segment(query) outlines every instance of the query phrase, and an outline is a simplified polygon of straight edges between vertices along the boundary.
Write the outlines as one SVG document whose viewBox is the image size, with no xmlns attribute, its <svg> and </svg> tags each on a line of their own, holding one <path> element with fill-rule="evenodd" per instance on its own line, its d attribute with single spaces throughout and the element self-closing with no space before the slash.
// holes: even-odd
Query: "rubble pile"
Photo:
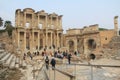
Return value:
<svg viewBox="0 0 120 80">
<path fill-rule="evenodd" d="M 0 67 L 0 80 L 20 80 L 21 76 L 23 76 L 23 75 L 20 70 L 16 69 L 12 70 L 8 68 L 2 67 Z M 1 66 L 2 66 L 2 65 L 1 64 Z"/>
<path fill-rule="evenodd" d="M 120 49 L 120 36 L 116 36 L 112 38 L 108 45 L 110 47 L 108 48 L 115 49 Z"/>
<path fill-rule="evenodd" d="M 104 57 L 108 58 L 119 59 L 120 59 L 120 36 L 117 36 L 113 37 L 107 46 L 107 47 L 102 49 L 102 51 L 104 55 Z"/>
</svg>

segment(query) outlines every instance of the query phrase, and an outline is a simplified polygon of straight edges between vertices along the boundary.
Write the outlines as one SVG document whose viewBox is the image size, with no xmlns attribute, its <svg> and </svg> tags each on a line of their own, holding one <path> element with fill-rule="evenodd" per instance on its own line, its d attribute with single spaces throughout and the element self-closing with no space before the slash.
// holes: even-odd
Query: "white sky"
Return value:
<svg viewBox="0 0 120 80">
<path fill-rule="evenodd" d="M 112 29 L 114 28 L 113 19 L 115 15 L 119 16 L 120 14 L 120 0 L 0 0 L 0 17 L 2 17 L 4 21 L 7 20 L 13 21 L 12 22 L 14 26 L 15 20 L 15 10 L 19 8 L 19 9 L 30 8 L 34 9 L 37 13 L 37 11 L 46 10 L 44 11 L 48 13 L 52 13 L 54 12 L 58 14 L 59 15 L 63 15 L 63 19 L 62 26 L 63 24 L 63 29 L 66 30 L 70 28 L 84 28 L 82 27 L 87 26 L 95 24 L 99 24 L 99 27 L 105 28 Z"/>
</svg>

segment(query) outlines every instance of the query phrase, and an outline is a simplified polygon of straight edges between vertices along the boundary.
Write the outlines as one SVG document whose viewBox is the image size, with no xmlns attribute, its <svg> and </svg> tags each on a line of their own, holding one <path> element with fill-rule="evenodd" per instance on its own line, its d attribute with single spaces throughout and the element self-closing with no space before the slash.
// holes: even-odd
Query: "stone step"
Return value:
<svg viewBox="0 0 120 80">
<path fill-rule="evenodd" d="M 14 55 L 12 53 L 9 58 L 4 64 L 4 66 L 9 67 L 9 66 L 11 62 L 11 60 L 12 60 Z"/>
<path fill-rule="evenodd" d="M 22 67 L 22 61 L 23 60 L 19 59 L 19 67 Z"/>
<path fill-rule="evenodd" d="M 16 57 L 15 55 L 11 61 L 11 63 L 9 67 L 11 69 L 15 69 L 15 63 Z"/>
<path fill-rule="evenodd" d="M 26 62 L 23 60 L 22 63 L 22 68 L 24 68 L 24 70 L 27 66 Z"/>
<path fill-rule="evenodd" d="M 16 61 L 16 62 L 14 63 L 19 64 L 19 58 L 17 56 Z"/>
<path fill-rule="evenodd" d="M 15 68 L 19 68 L 19 58 L 16 58 L 15 67 Z"/>
<path fill-rule="evenodd" d="M 3 62 L 7 62 L 6 61 L 10 56 L 12 54 L 8 53 L 1 59 Z"/>
<path fill-rule="evenodd" d="M 0 54 L 0 59 L 4 57 L 6 54 L 6 52 L 4 52 Z"/>
<path fill-rule="evenodd" d="M 0 49 L 0 53 L 3 53 L 5 51 L 2 49 Z"/>
<path fill-rule="evenodd" d="M 19 68 L 19 64 L 15 64 L 15 68 L 19 69 L 17 68 Z"/>
</svg>

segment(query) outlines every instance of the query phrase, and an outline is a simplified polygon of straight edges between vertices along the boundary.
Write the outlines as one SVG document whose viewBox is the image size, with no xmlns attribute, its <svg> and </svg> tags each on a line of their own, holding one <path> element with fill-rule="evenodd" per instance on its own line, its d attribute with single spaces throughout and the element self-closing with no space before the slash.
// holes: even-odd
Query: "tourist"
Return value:
<svg viewBox="0 0 120 80">
<path fill-rule="evenodd" d="M 37 56 L 39 56 L 39 51 L 37 51 Z"/>
<path fill-rule="evenodd" d="M 42 52 L 42 56 L 44 56 L 44 54 L 46 53 Z"/>
<path fill-rule="evenodd" d="M 24 61 L 26 58 L 26 54 L 24 52 L 23 59 Z"/>
<path fill-rule="evenodd" d="M 74 55 L 77 56 L 77 51 L 76 52 L 75 50 Z"/>
<path fill-rule="evenodd" d="M 46 68 L 47 70 L 49 67 L 49 59 L 47 55 L 45 60 Z"/>
<path fill-rule="evenodd" d="M 54 70 L 56 62 L 55 58 L 53 57 L 52 56 L 51 62 L 50 62 L 52 66 L 52 70 Z"/>
<path fill-rule="evenodd" d="M 57 57 L 57 51 L 54 52 L 54 57 Z"/>
<path fill-rule="evenodd" d="M 71 61 L 70 63 L 71 59 L 71 55 L 72 56 L 70 52 L 68 55 L 68 62 L 70 65 Z"/>
</svg>

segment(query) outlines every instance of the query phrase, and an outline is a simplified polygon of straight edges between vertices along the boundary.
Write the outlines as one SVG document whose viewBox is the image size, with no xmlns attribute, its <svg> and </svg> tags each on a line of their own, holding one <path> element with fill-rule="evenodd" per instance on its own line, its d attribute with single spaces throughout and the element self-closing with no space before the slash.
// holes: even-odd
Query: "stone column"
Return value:
<svg viewBox="0 0 120 80">
<path fill-rule="evenodd" d="M 59 27 L 58 23 L 59 19 L 58 21 L 58 15 L 57 18 L 57 23 L 56 24 L 58 29 Z"/>
<path fill-rule="evenodd" d="M 38 31 L 38 49 L 39 51 L 40 41 L 40 36 Z"/>
<path fill-rule="evenodd" d="M 47 30 L 47 26 L 49 25 L 47 25 L 48 23 L 47 19 L 48 20 L 47 14 L 45 17 L 45 27 Z"/>
<path fill-rule="evenodd" d="M 18 11 L 17 17 L 18 15 L 17 21 L 17 25 L 19 28 L 20 24 L 20 12 Z"/>
<path fill-rule="evenodd" d="M 59 46 L 58 44 L 59 40 L 58 35 L 59 33 L 57 31 L 57 49 Z"/>
<path fill-rule="evenodd" d="M 63 47 L 63 36 L 61 32 L 61 40 L 60 38 L 61 42 L 60 44 L 61 46 L 59 47 Z"/>
<path fill-rule="evenodd" d="M 46 31 L 45 40 L 46 38 L 45 42 L 46 44 L 44 45 L 48 47 L 47 45 L 48 43 L 47 44 L 48 34 L 47 30 L 46 28 Z"/>
<path fill-rule="evenodd" d="M 20 32 L 18 30 L 18 47 L 20 50 Z"/>
<path fill-rule="evenodd" d="M 26 51 L 26 31 L 24 31 L 24 51 Z"/>
<path fill-rule="evenodd" d="M 38 21 L 37 26 L 38 28 L 39 24 L 39 13 L 38 15 L 38 20 L 37 23 Z"/>
<path fill-rule="evenodd" d="M 51 34 L 51 48 L 53 43 L 52 42 L 53 40 L 52 35 L 52 31 Z"/>
<path fill-rule="evenodd" d="M 51 29 L 53 25 L 52 16 L 51 14 L 51 18 L 50 22 L 51 20 L 50 27 Z"/>
<path fill-rule="evenodd" d="M 24 25 L 22 26 L 26 27 L 26 13 L 24 11 Z"/>
<path fill-rule="evenodd" d="M 34 31 L 32 31 L 32 47 L 31 45 L 32 50 L 37 48 L 35 46 L 34 43 Z"/>
<path fill-rule="evenodd" d="M 59 27 L 61 30 L 62 26 L 62 18 L 60 18 L 59 23 L 60 23 Z"/>
<path fill-rule="evenodd" d="M 118 23 L 118 16 L 115 16 L 114 19 L 114 24 L 115 36 L 119 36 L 119 32 Z"/>
<path fill-rule="evenodd" d="M 77 39 L 73 42 L 75 43 L 74 47 L 74 51 L 77 51 Z"/>
<path fill-rule="evenodd" d="M 84 36 L 84 53 L 86 58 L 87 58 L 89 53 L 88 54 L 88 50 L 87 39 L 86 40 Z"/>
<path fill-rule="evenodd" d="M 46 47 L 48 43 L 47 42 L 48 37 L 47 26 L 47 15 L 46 17 L 46 21 L 45 25 L 46 31 Z"/>
<path fill-rule="evenodd" d="M 35 27 L 34 23 L 35 25 L 34 18 L 34 13 L 32 13 L 32 22 L 30 26 L 30 27 L 34 28 L 32 27 Z"/>
</svg>

